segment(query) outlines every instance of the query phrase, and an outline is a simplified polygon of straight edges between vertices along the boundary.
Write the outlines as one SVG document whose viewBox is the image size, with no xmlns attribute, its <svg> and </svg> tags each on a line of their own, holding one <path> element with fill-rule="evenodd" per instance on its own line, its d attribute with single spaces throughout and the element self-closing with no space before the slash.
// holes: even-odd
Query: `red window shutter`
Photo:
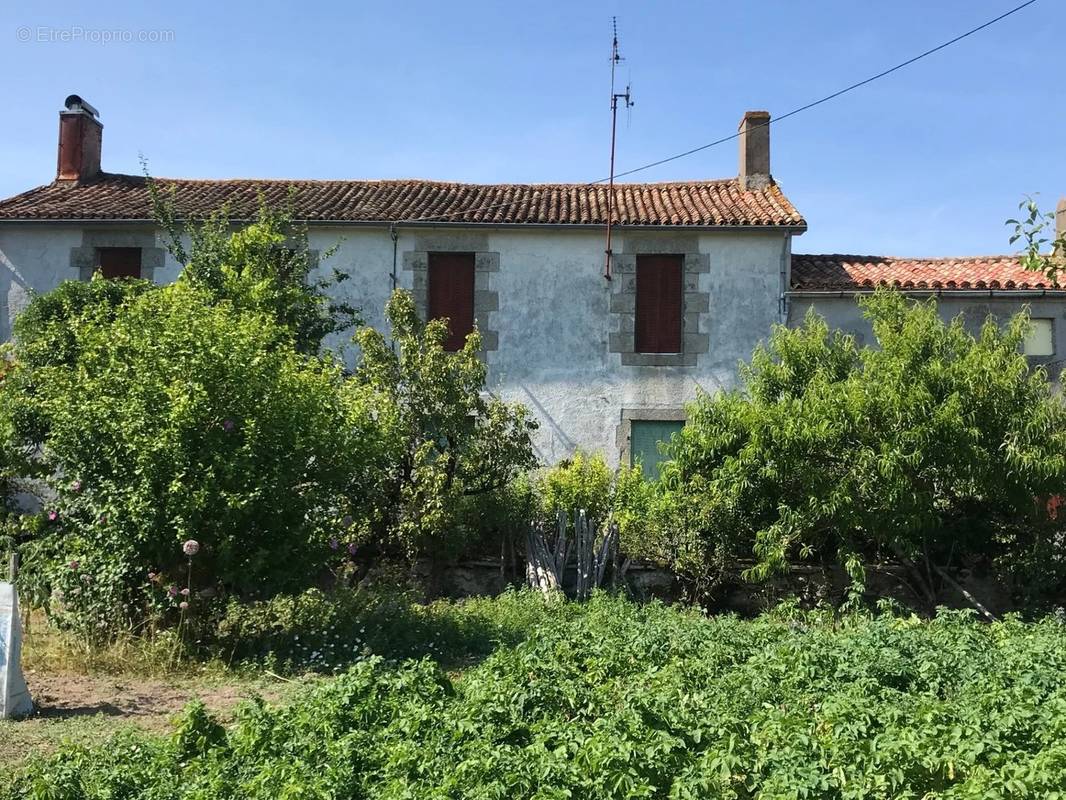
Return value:
<svg viewBox="0 0 1066 800">
<path fill-rule="evenodd" d="M 458 352 L 465 344 L 466 338 L 474 329 L 474 253 L 430 253 L 428 279 L 428 315 L 430 319 L 448 318 L 449 336 L 445 343 L 445 350 Z"/>
<path fill-rule="evenodd" d="M 682 353 L 683 274 L 683 255 L 646 255 L 637 257 L 635 320 L 635 351 L 646 353 Z"/>
<path fill-rule="evenodd" d="M 102 276 L 109 279 L 122 278 L 141 278 L 141 248 L 115 247 L 113 248 L 98 248 L 98 255 L 99 264 Z"/>
</svg>

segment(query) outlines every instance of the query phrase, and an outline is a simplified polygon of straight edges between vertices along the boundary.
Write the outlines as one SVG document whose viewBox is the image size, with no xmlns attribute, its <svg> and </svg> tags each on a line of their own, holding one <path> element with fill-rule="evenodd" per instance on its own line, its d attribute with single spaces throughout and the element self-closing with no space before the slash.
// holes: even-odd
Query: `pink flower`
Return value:
<svg viewBox="0 0 1066 800">
<path fill-rule="evenodd" d="M 352 556 L 356 555 L 357 547 L 354 542 L 348 544 L 347 550 L 349 555 Z"/>
<path fill-rule="evenodd" d="M 190 589 L 186 587 L 181 589 L 180 592 L 181 595 L 187 597 L 190 595 Z"/>
<path fill-rule="evenodd" d="M 80 562 L 76 560 L 73 560 L 68 563 L 68 567 L 72 570 L 77 570 Z"/>
<path fill-rule="evenodd" d="M 191 558 L 199 552 L 200 544 L 195 540 L 190 539 L 183 543 L 182 548 L 185 555 Z"/>
<path fill-rule="evenodd" d="M 50 510 L 47 514 L 48 521 L 56 521 L 58 517 L 58 513 L 54 510 Z"/>
<path fill-rule="evenodd" d="M 181 601 L 183 602 L 179 603 L 179 609 L 184 610 L 188 609 L 189 605 L 190 604 L 186 601 Z"/>
<path fill-rule="evenodd" d="M 172 598 L 178 596 L 178 591 L 176 586 L 172 585 L 167 590 L 168 596 Z"/>
<path fill-rule="evenodd" d="M 151 582 L 155 582 L 157 578 L 157 573 L 151 571 L 147 573 L 148 580 Z"/>
</svg>

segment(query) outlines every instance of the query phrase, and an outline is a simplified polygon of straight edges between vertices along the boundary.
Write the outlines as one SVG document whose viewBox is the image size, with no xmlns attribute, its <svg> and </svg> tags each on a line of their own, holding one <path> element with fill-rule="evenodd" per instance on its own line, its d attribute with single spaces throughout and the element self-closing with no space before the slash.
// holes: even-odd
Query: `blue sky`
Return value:
<svg viewBox="0 0 1066 800">
<path fill-rule="evenodd" d="M 610 16 L 617 15 L 624 62 L 619 77 L 632 79 L 636 106 L 619 120 L 618 169 L 636 166 L 732 133 L 746 108 L 779 114 L 886 68 L 1001 13 L 1021 0 L 898 0 L 889 4 L 835 0 L 740 2 L 438 2 L 401 3 L 93 3 L 9 4 L 0 14 L 3 121 L 0 131 L 0 197 L 50 181 L 55 171 L 57 114 L 66 95 L 76 91 L 100 109 L 105 127 L 103 165 L 110 172 L 138 172 L 141 152 L 154 175 L 190 177 L 374 178 L 414 177 L 479 182 L 580 182 L 604 177 L 608 161 Z M 1066 189 L 1066 70 L 1061 47 L 1066 11 L 1064 0 L 1041 0 L 1026 10 L 902 71 L 772 128 L 772 167 L 775 177 L 809 222 L 810 230 L 794 244 L 797 251 L 934 256 L 1010 252 L 1004 221 L 1028 192 L 1050 210 Z M 732 176 L 737 168 L 736 143 L 732 142 L 645 172 L 628 180 L 693 180 Z M 165 31 L 169 42 L 62 41 L 64 35 L 100 39 L 103 31 Z"/>
</svg>

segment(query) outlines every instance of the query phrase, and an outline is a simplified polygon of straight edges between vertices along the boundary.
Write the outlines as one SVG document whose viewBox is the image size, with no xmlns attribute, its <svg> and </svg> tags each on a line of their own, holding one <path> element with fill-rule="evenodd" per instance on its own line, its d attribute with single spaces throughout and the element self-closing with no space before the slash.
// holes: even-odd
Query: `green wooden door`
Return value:
<svg viewBox="0 0 1066 800">
<path fill-rule="evenodd" d="M 669 441 L 674 434 L 682 429 L 684 422 L 671 420 L 633 420 L 631 424 L 630 439 L 630 465 L 640 464 L 645 477 L 651 480 L 659 479 L 660 464 L 664 459 L 659 448 L 660 443 Z"/>
</svg>

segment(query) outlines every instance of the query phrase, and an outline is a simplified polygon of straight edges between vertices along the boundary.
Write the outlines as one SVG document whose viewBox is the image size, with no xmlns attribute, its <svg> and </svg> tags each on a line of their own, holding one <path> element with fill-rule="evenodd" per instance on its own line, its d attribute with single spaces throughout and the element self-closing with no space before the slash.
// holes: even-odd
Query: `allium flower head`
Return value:
<svg viewBox="0 0 1066 800">
<path fill-rule="evenodd" d="M 180 594 L 183 596 L 188 597 L 190 594 L 190 589 L 187 587 L 180 589 Z"/>
<path fill-rule="evenodd" d="M 353 542 L 348 544 L 347 550 L 349 555 L 354 556 L 357 550 L 357 545 Z"/>
<path fill-rule="evenodd" d="M 56 521 L 58 517 L 58 512 L 54 510 L 50 510 L 47 514 L 48 521 Z"/>
<path fill-rule="evenodd" d="M 189 605 L 190 604 L 186 601 L 181 601 L 183 602 L 179 603 L 179 609 L 184 610 L 188 609 Z"/>
<path fill-rule="evenodd" d="M 167 590 L 168 596 L 172 598 L 178 596 L 178 590 L 176 586 L 172 585 Z"/>
<path fill-rule="evenodd" d="M 190 539 L 183 543 L 182 548 L 184 554 L 190 558 L 194 556 L 199 552 L 200 544 L 195 540 Z"/>
<path fill-rule="evenodd" d="M 75 560 L 73 560 L 68 563 L 68 567 L 72 570 L 77 570 L 79 566 L 79 561 Z"/>
</svg>

